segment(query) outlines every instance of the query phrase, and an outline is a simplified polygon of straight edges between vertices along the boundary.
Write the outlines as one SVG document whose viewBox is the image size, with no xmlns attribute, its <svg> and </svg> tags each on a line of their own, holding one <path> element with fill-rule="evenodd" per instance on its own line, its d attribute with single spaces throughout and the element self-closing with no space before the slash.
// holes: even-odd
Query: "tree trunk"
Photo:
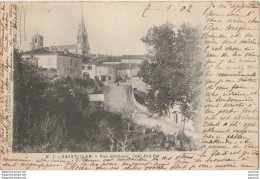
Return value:
<svg viewBox="0 0 260 179">
<path fill-rule="evenodd" d="M 124 143 L 122 146 L 122 152 L 125 152 L 126 146 Z"/>
<path fill-rule="evenodd" d="M 113 145 L 108 146 L 110 147 L 110 152 L 113 152 Z"/>
<path fill-rule="evenodd" d="M 185 127 L 186 118 L 184 117 L 182 120 L 181 128 L 180 132 L 183 133 L 184 133 Z"/>
</svg>

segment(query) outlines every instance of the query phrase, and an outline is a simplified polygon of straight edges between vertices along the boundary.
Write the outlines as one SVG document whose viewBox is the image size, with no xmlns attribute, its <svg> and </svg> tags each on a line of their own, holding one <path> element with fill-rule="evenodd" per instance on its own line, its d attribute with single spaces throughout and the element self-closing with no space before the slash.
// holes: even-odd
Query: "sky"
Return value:
<svg viewBox="0 0 260 179">
<path fill-rule="evenodd" d="M 81 8 L 83 12 L 84 22 L 86 27 L 91 53 L 96 53 L 111 55 L 135 55 L 147 53 L 145 45 L 140 39 L 146 34 L 149 28 L 153 27 L 153 25 L 160 25 L 168 21 L 178 26 L 184 22 L 189 23 L 193 26 L 199 25 L 199 21 L 195 20 L 194 15 L 183 11 L 181 15 L 175 12 L 178 10 L 167 11 L 165 9 L 171 5 L 171 8 L 174 7 L 179 10 L 184 5 L 182 4 L 172 5 L 172 2 L 162 3 L 158 2 L 151 5 L 150 9 L 145 14 L 146 17 L 142 17 L 142 13 L 148 6 L 149 2 L 111 2 L 63 3 L 49 3 L 45 2 L 41 3 L 35 3 L 23 4 L 23 8 L 20 12 L 21 14 L 20 29 L 18 35 L 21 40 L 18 46 L 25 51 L 29 50 L 31 38 L 34 34 L 38 33 L 43 36 L 43 46 L 76 44 L 77 30 L 81 17 Z"/>
</svg>

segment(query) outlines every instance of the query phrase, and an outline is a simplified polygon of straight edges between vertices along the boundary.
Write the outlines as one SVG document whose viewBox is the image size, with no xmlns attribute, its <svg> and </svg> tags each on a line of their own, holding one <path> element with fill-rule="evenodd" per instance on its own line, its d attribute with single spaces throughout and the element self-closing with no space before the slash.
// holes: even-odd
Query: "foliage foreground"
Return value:
<svg viewBox="0 0 260 179">
<path fill-rule="evenodd" d="M 158 127 L 154 128 L 149 128 L 133 123 L 132 116 L 127 113 L 117 114 L 105 111 L 101 108 L 93 107 L 87 96 L 92 93 L 100 93 L 101 85 L 90 79 L 72 79 L 68 77 L 58 77 L 50 79 L 41 74 L 39 68 L 30 63 L 23 60 L 17 50 L 14 50 L 14 108 L 13 131 L 13 152 L 25 152 L 29 153 L 44 152 L 113 152 L 136 151 L 188 150 L 194 150 L 189 139 L 181 140 L 178 135 L 166 136 Z"/>
</svg>

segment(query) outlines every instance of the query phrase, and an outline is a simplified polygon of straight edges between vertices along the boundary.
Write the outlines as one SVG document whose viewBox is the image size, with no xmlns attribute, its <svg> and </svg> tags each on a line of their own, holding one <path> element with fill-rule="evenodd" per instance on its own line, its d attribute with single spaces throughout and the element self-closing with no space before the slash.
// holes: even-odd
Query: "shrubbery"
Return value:
<svg viewBox="0 0 260 179">
<path fill-rule="evenodd" d="M 43 76 L 36 66 L 22 60 L 19 53 L 15 50 L 14 55 L 14 108 L 13 131 L 13 151 L 16 152 L 103 152 L 129 151 L 150 151 L 173 150 L 174 143 L 173 140 L 169 141 L 163 132 L 158 128 L 147 128 L 133 122 L 133 111 L 124 111 L 120 114 L 103 111 L 98 111 L 91 108 L 88 96 L 90 93 L 94 93 L 101 90 L 102 84 L 98 84 L 90 79 L 72 79 L 68 77 L 58 77 L 50 80 Z"/>
</svg>

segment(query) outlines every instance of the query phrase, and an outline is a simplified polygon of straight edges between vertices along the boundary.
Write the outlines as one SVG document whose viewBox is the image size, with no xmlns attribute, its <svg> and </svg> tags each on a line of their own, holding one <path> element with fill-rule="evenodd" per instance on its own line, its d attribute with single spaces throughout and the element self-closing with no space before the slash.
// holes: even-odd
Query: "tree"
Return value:
<svg viewBox="0 0 260 179">
<path fill-rule="evenodd" d="M 139 76 L 143 78 L 143 81 L 151 86 L 151 88 L 148 92 L 146 99 L 150 111 L 162 115 L 166 115 L 173 106 L 180 105 L 183 117 L 183 122 L 190 119 L 194 119 L 198 105 L 198 97 L 200 93 L 200 88 L 202 72 L 202 66 L 200 54 L 201 50 L 200 45 L 200 35 L 198 29 L 192 27 L 187 24 L 180 25 L 182 26 L 174 32 L 174 26 L 168 22 L 160 26 L 155 26 L 149 29 L 147 34 L 141 39 L 145 44 L 148 50 L 148 53 L 145 60 L 142 64 L 140 69 Z M 184 128 L 181 130 L 183 132 Z"/>
<path fill-rule="evenodd" d="M 110 142 L 109 148 L 110 147 L 110 152 L 119 151 L 125 152 L 127 151 L 131 151 L 133 136 L 139 132 L 135 130 L 135 124 L 132 122 L 133 118 L 136 114 L 133 110 L 123 109 L 120 115 L 113 115 L 115 116 L 108 115 L 100 121 L 99 125 L 101 130 L 105 133 L 107 138 Z"/>
<path fill-rule="evenodd" d="M 13 144 L 15 150 L 22 150 L 23 146 L 28 145 L 35 145 L 37 142 L 34 140 L 37 133 L 37 128 L 34 126 L 37 126 L 43 113 L 42 107 L 44 102 L 41 99 L 41 95 L 47 87 L 47 83 L 45 78 L 38 73 L 37 67 L 33 64 L 27 61 L 22 59 L 21 55 L 18 50 L 15 49 L 14 52 L 14 121 L 13 119 L 14 126 L 13 133 L 14 137 Z"/>
<path fill-rule="evenodd" d="M 162 150 L 166 151 L 165 145 L 166 141 L 166 136 L 161 130 L 158 126 L 153 128 L 147 128 L 146 126 L 137 124 L 133 121 L 137 113 L 137 111 L 127 109 L 123 109 L 119 116 L 118 114 L 107 113 L 105 117 L 104 115 L 99 122 L 99 131 L 102 131 L 103 139 L 105 138 L 108 143 L 105 145 L 109 146 L 109 151 L 112 152 L 144 151 L 162 151 Z"/>
<path fill-rule="evenodd" d="M 85 127 L 89 126 L 89 119 L 92 112 L 89 108 L 89 100 L 88 96 L 90 92 L 97 91 L 97 87 L 93 80 L 85 79 L 72 79 L 68 77 L 60 77 L 52 79 L 49 79 L 41 73 L 41 69 L 37 67 L 35 63 L 22 59 L 21 55 L 18 50 L 14 50 L 14 106 L 13 133 L 14 139 L 13 141 L 14 151 L 33 152 L 58 152 L 67 150 L 67 141 L 74 140 L 78 141 L 80 140 L 84 140 Z"/>
</svg>

